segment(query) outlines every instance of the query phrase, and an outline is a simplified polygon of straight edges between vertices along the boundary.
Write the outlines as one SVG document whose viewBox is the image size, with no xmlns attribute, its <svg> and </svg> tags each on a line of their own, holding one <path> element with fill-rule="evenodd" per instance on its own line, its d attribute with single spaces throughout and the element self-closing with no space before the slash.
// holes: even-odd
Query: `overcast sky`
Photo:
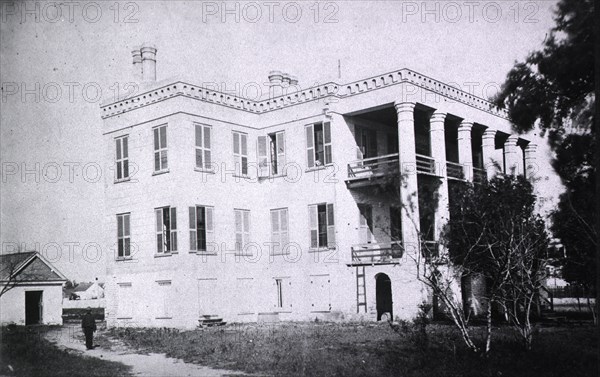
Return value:
<svg viewBox="0 0 600 377">
<path fill-rule="evenodd" d="M 117 88 L 123 93 L 126 84 L 133 81 L 130 50 L 143 42 L 155 44 L 158 49 L 157 75 L 159 80 L 178 76 L 197 84 L 207 83 L 244 94 L 243 89 L 265 81 L 270 70 L 282 70 L 298 76 L 300 87 L 328 81 L 347 82 L 406 67 L 440 80 L 452 83 L 479 96 L 492 95 L 516 60 L 523 60 L 529 52 L 539 47 L 553 24 L 551 13 L 556 1 L 426 1 L 316 1 L 226 2 L 194 1 L 69 2 L 61 3 L 29 1 L 14 3 L 2 1 L 0 26 L 1 132 L 2 183 L 1 196 L 1 228 L 2 252 L 13 250 L 14 243 L 24 243 L 24 249 L 38 249 L 69 277 L 78 280 L 104 279 L 104 262 L 98 262 L 94 245 L 102 242 L 103 179 L 96 179 L 102 153 L 100 103 L 114 98 Z M 545 197 L 560 194 L 559 182 L 546 165 L 540 193 Z M 539 141 L 541 157 L 549 153 L 544 141 Z M 338 59 L 341 63 L 341 79 L 338 79 Z M 111 251 L 101 245 L 103 257 Z"/>
</svg>

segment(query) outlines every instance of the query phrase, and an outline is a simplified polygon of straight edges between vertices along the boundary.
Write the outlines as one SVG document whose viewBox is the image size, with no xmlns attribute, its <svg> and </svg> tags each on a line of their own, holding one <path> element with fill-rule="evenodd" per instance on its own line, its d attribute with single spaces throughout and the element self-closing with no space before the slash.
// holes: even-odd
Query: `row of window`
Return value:
<svg viewBox="0 0 600 377">
<path fill-rule="evenodd" d="M 194 252 L 211 252 L 211 246 L 214 242 L 214 207 L 208 206 L 195 206 L 188 208 L 189 220 L 189 251 Z M 335 243 L 334 210 L 333 204 L 323 203 L 308 206 L 310 230 L 310 248 L 314 249 L 334 247 Z M 156 254 L 166 254 L 178 251 L 178 242 L 177 211 L 175 207 L 165 207 L 155 208 L 156 222 Z M 285 250 L 285 246 L 289 243 L 288 208 L 271 209 L 270 214 L 272 251 L 273 255 L 282 254 Z M 250 210 L 234 209 L 235 239 L 235 251 L 241 254 L 250 241 Z M 131 257 L 131 213 L 117 214 L 117 222 L 118 258 L 124 258 Z"/>
<path fill-rule="evenodd" d="M 257 152 L 259 172 L 259 176 L 273 176 L 283 174 L 283 167 L 286 161 L 285 131 L 278 131 L 257 138 Z M 306 139 L 307 167 L 311 168 L 332 164 L 332 143 L 330 122 L 312 124 L 305 126 L 306 132 Z M 194 124 L 195 130 L 195 164 L 197 169 L 209 171 L 213 169 L 212 160 L 212 126 L 200 124 Z M 154 173 L 167 172 L 169 168 L 168 159 L 167 125 L 153 127 Z M 237 174 L 248 175 L 248 134 L 233 130 L 232 135 L 233 145 L 232 150 L 234 165 Z M 128 135 L 115 138 L 116 148 L 116 180 L 120 181 L 130 179 L 128 144 Z"/>
</svg>

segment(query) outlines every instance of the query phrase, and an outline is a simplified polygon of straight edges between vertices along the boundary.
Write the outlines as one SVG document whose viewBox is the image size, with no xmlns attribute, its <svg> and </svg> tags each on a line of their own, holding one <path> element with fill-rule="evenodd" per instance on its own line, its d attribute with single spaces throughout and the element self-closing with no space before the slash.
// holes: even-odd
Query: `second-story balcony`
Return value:
<svg viewBox="0 0 600 377">
<path fill-rule="evenodd" d="M 401 241 L 394 241 L 390 242 L 359 244 L 352 246 L 351 250 L 352 254 L 352 265 L 391 264 L 398 263 L 404 254 L 404 248 Z"/>
<path fill-rule="evenodd" d="M 361 159 L 353 161 L 348 164 L 348 179 L 346 182 L 350 188 L 354 188 L 379 183 L 387 178 L 392 178 L 400 175 L 399 153 L 385 155 Z M 416 154 L 416 167 L 417 173 L 437 176 L 435 160 L 428 156 Z"/>
</svg>

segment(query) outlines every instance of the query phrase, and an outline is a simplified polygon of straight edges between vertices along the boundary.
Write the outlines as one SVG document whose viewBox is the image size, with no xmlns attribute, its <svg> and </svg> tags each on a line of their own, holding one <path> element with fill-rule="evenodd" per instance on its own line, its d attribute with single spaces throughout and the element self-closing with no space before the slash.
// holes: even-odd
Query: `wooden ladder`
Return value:
<svg viewBox="0 0 600 377">
<path fill-rule="evenodd" d="M 366 290 L 365 267 L 363 266 L 356 266 L 357 286 L 357 313 L 361 313 L 361 306 L 364 306 L 364 311 L 366 314 L 367 310 Z"/>
</svg>

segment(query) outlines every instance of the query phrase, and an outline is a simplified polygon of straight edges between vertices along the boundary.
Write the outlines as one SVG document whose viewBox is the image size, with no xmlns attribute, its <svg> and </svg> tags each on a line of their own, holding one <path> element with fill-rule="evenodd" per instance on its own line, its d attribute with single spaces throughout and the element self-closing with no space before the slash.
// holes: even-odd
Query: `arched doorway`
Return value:
<svg viewBox="0 0 600 377">
<path fill-rule="evenodd" d="M 392 292 L 391 281 L 388 275 L 380 273 L 375 276 L 376 282 L 376 298 L 377 320 L 379 321 L 384 313 L 389 313 L 392 319 L 393 317 L 393 309 Z"/>
</svg>

